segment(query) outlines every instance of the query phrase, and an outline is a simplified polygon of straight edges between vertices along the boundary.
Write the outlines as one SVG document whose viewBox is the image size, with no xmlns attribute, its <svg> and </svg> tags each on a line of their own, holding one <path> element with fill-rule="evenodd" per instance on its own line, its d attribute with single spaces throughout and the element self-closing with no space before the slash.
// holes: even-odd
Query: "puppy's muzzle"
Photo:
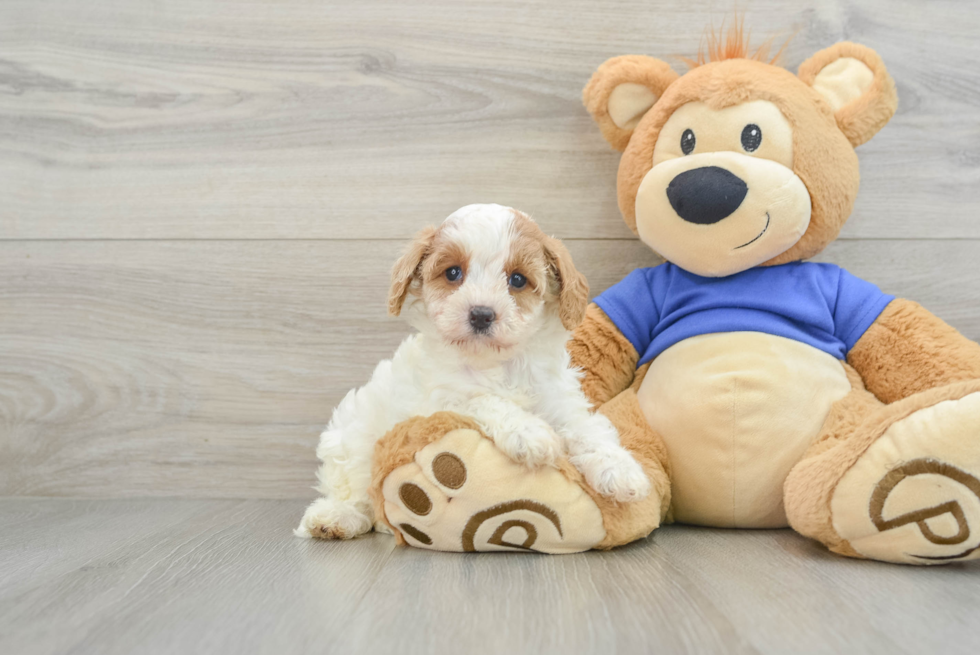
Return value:
<svg viewBox="0 0 980 655">
<path fill-rule="evenodd" d="M 469 316 L 469 322 L 474 331 L 481 334 L 485 333 L 489 331 L 496 317 L 494 310 L 485 306 L 477 306 L 470 309 Z"/>
</svg>

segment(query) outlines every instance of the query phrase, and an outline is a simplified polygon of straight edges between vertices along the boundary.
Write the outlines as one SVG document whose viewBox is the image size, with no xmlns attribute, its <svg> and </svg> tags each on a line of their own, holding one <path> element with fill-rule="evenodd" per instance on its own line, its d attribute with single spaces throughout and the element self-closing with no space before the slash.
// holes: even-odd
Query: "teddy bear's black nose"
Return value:
<svg viewBox="0 0 980 655">
<path fill-rule="evenodd" d="M 733 213 L 740 206 L 748 191 L 746 183 L 736 175 L 723 168 L 715 166 L 709 166 L 689 170 L 679 174 L 669 184 L 666 191 L 670 204 L 683 220 L 696 224 L 707 225 L 717 223 Z"/>
</svg>

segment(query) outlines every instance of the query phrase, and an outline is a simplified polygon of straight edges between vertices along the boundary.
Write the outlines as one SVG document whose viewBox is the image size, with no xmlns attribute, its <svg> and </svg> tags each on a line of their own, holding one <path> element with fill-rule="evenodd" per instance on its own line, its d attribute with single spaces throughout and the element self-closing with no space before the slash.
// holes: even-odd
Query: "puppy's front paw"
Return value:
<svg viewBox="0 0 980 655">
<path fill-rule="evenodd" d="M 562 445 L 559 437 L 549 425 L 540 419 L 526 421 L 503 434 L 494 435 L 493 439 L 499 449 L 515 461 L 531 468 L 544 465 L 553 466 L 562 454 Z"/>
<path fill-rule="evenodd" d="M 294 530 L 294 535 L 305 538 L 332 539 L 350 539 L 370 531 L 373 520 L 353 503 L 324 498 L 320 498 L 312 503 L 307 509 L 298 528 Z"/>
<path fill-rule="evenodd" d="M 641 500 L 649 495 L 651 488 L 650 482 L 643 470 L 629 452 L 620 446 L 609 446 L 587 452 L 571 458 L 571 462 L 585 477 L 589 485 L 601 495 L 611 497 L 619 502 L 632 502 Z"/>
</svg>

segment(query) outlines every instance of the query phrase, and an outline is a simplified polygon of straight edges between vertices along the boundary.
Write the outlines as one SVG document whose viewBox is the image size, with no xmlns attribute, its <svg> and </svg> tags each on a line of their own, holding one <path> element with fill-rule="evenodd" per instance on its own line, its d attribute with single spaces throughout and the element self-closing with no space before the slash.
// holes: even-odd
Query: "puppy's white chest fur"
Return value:
<svg viewBox="0 0 980 655">
<path fill-rule="evenodd" d="M 517 354 L 511 359 L 482 368 L 463 363 L 455 353 L 421 334 L 416 334 L 406 339 L 399 348 L 393 360 L 395 370 L 407 370 L 412 378 L 404 387 L 408 393 L 404 408 L 411 415 L 428 415 L 435 412 L 463 406 L 468 402 L 482 396 L 496 396 L 532 413 L 540 400 L 534 387 L 544 379 L 559 377 L 562 368 L 568 376 L 567 361 L 561 337 L 551 339 L 552 343 L 538 343 L 526 353 Z"/>
</svg>

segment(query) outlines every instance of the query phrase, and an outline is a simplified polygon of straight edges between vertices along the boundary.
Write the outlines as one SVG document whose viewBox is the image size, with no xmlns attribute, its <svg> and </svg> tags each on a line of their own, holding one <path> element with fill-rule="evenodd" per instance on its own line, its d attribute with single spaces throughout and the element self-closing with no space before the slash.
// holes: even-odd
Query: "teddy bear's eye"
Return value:
<svg viewBox="0 0 980 655">
<path fill-rule="evenodd" d="M 682 134 L 680 142 L 681 149 L 684 155 L 690 154 L 695 149 L 696 138 L 694 132 L 690 129 L 686 129 Z M 744 136 L 743 141 L 744 143 Z"/>
<path fill-rule="evenodd" d="M 762 133 L 760 127 L 754 124 L 749 124 L 744 127 L 741 136 L 741 142 L 745 151 L 750 152 L 757 150 L 761 143 L 762 139 Z"/>
</svg>

